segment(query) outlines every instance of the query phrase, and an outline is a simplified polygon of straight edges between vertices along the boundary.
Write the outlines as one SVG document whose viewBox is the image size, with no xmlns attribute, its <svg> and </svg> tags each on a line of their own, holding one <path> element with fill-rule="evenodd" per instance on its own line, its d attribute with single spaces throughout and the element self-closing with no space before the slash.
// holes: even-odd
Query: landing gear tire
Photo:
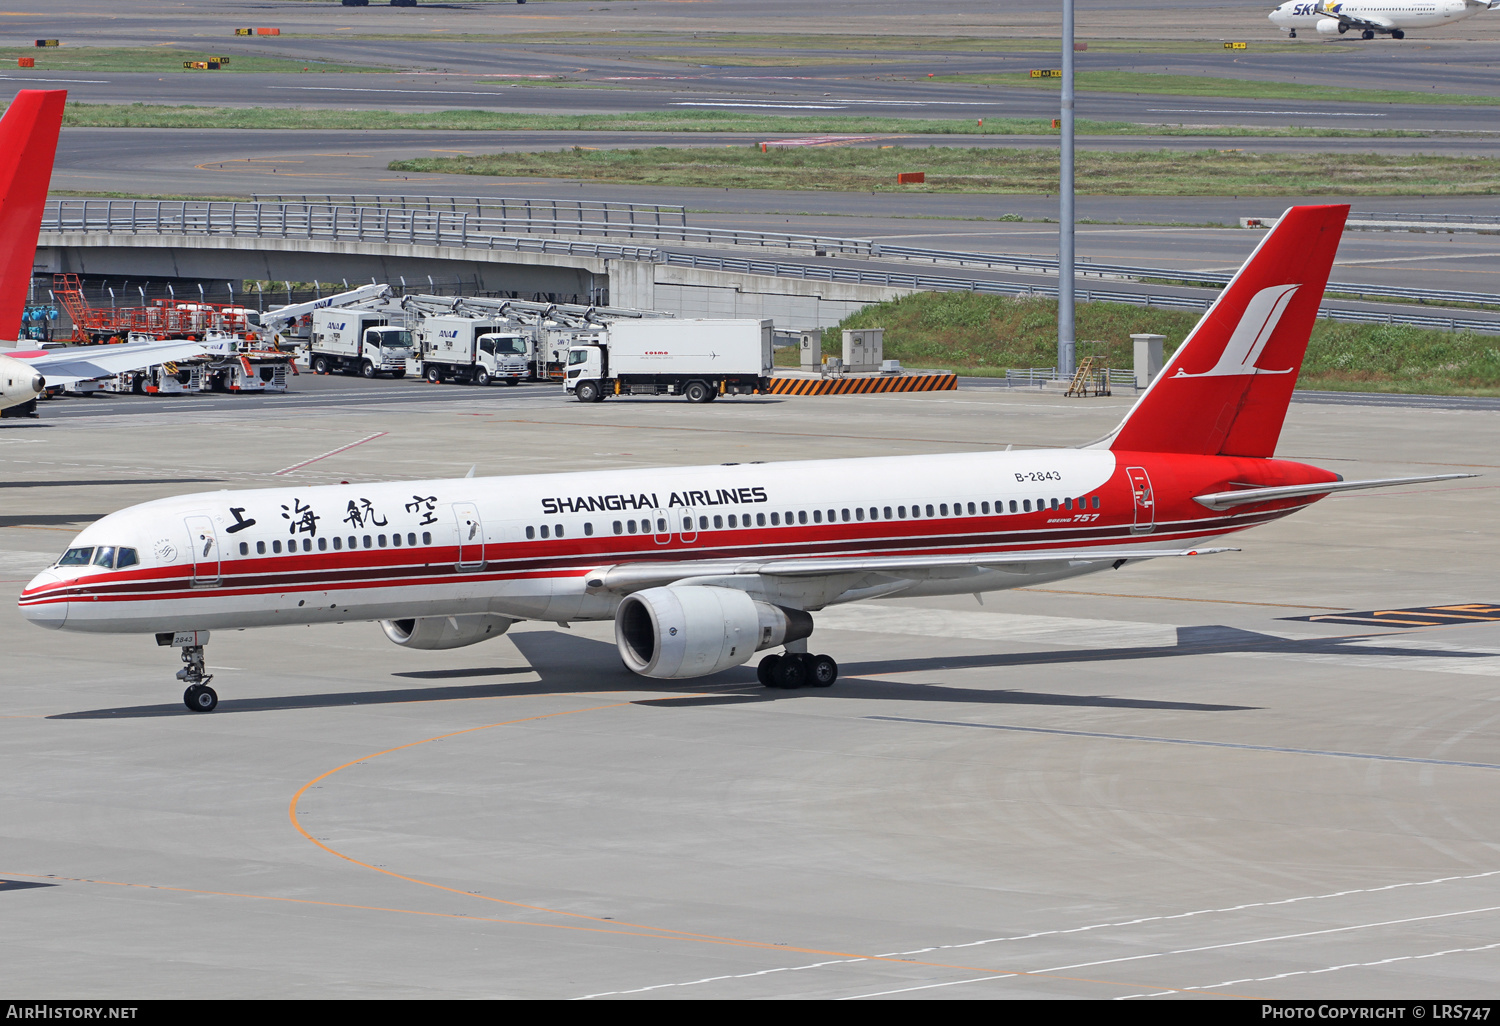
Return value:
<svg viewBox="0 0 1500 1026">
<path fill-rule="evenodd" d="M 780 655 L 772 654 L 763 658 L 757 666 L 757 677 L 760 684 L 766 688 L 776 687 L 774 673 L 782 658 Z"/>
<path fill-rule="evenodd" d="M 712 393 L 707 383 L 695 380 L 687 383 L 683 389 L 683 395 L 689 403 L 705 403 L 711 401 Z"/>
<path fill-rule="evenodd" d="M 780 659 L 772 672 L 773 687 L 790 690 L 803 688 L 809 683 L 808 660 L 799 654 L 788 654 Z"/>
<path fill-rule="evenodd" d="M 196 712 L 211 712 L 217 707 L 218 697 L 214 689 L 204 684 L 192 684 L 184 692 L 184 703 L 189 710 Z"/>
<path fill-rule="evenodd" d="M 598 402 L 602 397 L 600 386 L 594 381 L 579 382 L 575 388 L 575 396 L 579 402 Z"/>
<path fill-rule="evenodd" d="M 361 372 L 362 376 L 368 379 L 373 379 L 377 377 L 378 372 L 373 362 L 367 360 L 362 363 Z"/>
<path fill-rule="evenodd" d="M 1289 38 L 1293 39 L 1297 38 L 1296 30 L 1292 28 L 1289 32 Z"/>
<path fill-rule="evenodd" d="M 1375 37 L 1375 31 L 1367 29 L 1361 33 L 1361 38 L 1364 40 L 1373 40 Z"/>
<path fill-rule="evenodd" d="M 824 688 L 829 687 L 838 679 L 838 667 L 836 662 L 830 657 L 826 655 L 818 655 L 809 658 L 808 681 L 808 686 Z"/>
<path fill-rule="evenodd" d="M 1391 31 L 1391 37 L 1396 40 L 1400 40 L 1404 39 L 1404 31 L 1399 29 Z"/>
<path fill-rule="evenodd" d="M 481 368 L 475 373 L 474 383 L 479 386 L 489 386 L 492 382 L 491 377 L 487 370 Z"/>
<path fill-rule="evenodd" d="M 443 376 L 441 371 L 437 366 L 432 366 L 427 368 L 424 375 L 427 381 L 434 384 L 441 384 L 443 380 Z"/>
<path fill-rule="evenodd" d="M 327 359 L 323 357 L 316 357 L 313 362 L 313 370 L 316 375 L 327 375 L 329 372 L 329 365 Z"/>
</svg>

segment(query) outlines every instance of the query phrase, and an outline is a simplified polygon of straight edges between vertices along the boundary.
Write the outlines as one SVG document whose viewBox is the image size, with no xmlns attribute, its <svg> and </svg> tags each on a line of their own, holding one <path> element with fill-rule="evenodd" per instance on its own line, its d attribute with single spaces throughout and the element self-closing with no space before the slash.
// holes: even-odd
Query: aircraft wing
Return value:
<svg viewBox="0 0 1500 1026">
<path fill-rule="evenodd" d="M 203 343 L 190 340 L 166 340 L 112 345 L 29 351 L 0 351 L 0 355 L 7 355 L 25 362 L 44 375 L 47 387 L 68 386 L 83 381 L 112 376 L 122 372 L 136 370 L 162 363 L 204 355 L 208 352 Z"/>
<path fill-rule="evenodd" d="M 1124 546 L 1086 550 L 999 551 L 933 555 L 805 557 L 735 560 L 713 560 L 629 563 L 600 568 L 588 574 L 584 585 L 589 592 L 611 591 L 628 592 L 695 579 L 750 576 L 804 577 L 875 573 L 896 577 L 924 577 L 947 570 L 1001 570 L 1026 567 L 1028 573 L 1046 572 L 1040 569 L 1051 563 L 1060 569 L 1087 564 L 1211 554 L 1240 550 L 1231 548 L 1168 549 Z"/>
</svg>

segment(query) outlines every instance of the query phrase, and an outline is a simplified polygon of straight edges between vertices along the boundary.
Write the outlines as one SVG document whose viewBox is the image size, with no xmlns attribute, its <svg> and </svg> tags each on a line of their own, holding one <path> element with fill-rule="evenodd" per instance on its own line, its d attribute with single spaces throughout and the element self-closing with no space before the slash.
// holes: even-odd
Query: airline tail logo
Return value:
<svg viewBox="0 0 1500 1026">
<path fill-rule="evenodd" d="M 1258 367 L 1257 362 L 1274 332 L 1281 317 L 1300 285 L 1296 284 L 1285 284 L 1262 289 L 1251 298 L 1213 368 L 1205 372 L 1193 374 L 1181 369 L 1173 376 L 1177 378 L 1193 378 L 1263 374 L 1289 374 L 1296 368 L 1272 369 Z"/>
</svg>

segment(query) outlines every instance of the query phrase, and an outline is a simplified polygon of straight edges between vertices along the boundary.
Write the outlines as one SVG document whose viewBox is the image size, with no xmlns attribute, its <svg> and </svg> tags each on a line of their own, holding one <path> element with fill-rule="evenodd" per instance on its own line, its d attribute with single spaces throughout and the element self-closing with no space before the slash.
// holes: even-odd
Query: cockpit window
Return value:
<svg viewBox="0 0 1500 1026">
<path fill-rule="evenodd" d="M 94 551 L 93 547 L 82 547 L 68 549 L 58 562 L 58 566 L 84 566 L 89 564 L 93 556 Z"/>
<path fill-rule="evenodd" d="M 115 551 L 114 547 L 108 547 L 103 546 L 96 548 L 94 557 L 92 561 L 93 565 L 108 568 L 113 568 L 114 562 Z"/>
<path fill-rule="evenodd" d="M 139 563 L 136 549 L 125 547 L 117 549 L 115 564 L 115 569 L 122 569 L 129 566 L 133 566 Z"/>
</svg>

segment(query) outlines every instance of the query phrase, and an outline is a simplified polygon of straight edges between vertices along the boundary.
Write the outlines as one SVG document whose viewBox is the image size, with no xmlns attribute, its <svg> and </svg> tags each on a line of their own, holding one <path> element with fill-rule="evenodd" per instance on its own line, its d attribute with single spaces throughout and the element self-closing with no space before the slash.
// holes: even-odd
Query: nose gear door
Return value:
<svg viewBox="0 0 1500 1026">
<path fill-rule="evenodd" d="M 1154 529 L 1154 516 L 1155 510 L 1154 497 L 1149 477 L 1145 469 L 1138 467 L 1127 468 L 1133 496 L 1134 518 L 1132 532 L 1136 534 L 1151 533 Z"/>
<path fill-rule="evenodd" d="M 212 519 L 205 515 L 186 516 L 185 521 L 189 537 L 189 547 L 193 561 L 192 587 L 212 587 L 220 585 L 220 550 L 215 527 Z"/>
</svg>

